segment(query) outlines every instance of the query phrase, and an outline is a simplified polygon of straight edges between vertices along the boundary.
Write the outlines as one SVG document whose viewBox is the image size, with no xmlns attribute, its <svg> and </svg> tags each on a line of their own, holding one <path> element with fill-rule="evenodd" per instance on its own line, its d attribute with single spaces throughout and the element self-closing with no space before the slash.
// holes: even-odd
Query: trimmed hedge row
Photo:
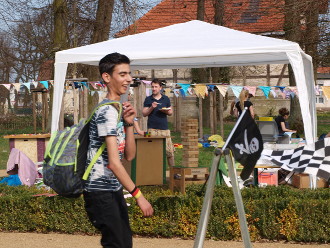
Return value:
<svg viewBox="0 0 330 248">
<path fill-rule="evenodd" d="M 243 189 L 242 194 L 245 207 L 247 220 L 252 240 L 266 239 L 271 240 L 286 240 L 300 242 L 313 242 L 326 243 L 330 241 L 330 189 L 304 190 L 295 189 L 285 186 L 278 187 L 254 188 Z M 0 185 L 0 231 L 39 232 L 45 233 L 49 232 L 94 234 L 98 233 L 89 222 L 84 209 L 84 203 L 82 198 L 70 199 L 59 197 L 33 197 L 34 194 L 42 193 L 41 189 L 21 187 L 12 187 Z M 196 232 L 203 201 L 201 186 L 194 185 L 188 187 L 186 195 L 174 194 L 163 187 L 142 187 L 142 191 L 154 207 L 155 215 L 150 218 L 143 218 L 139 209 L 135 203 L 134 199 L 127 199 L 130 204 L 129 211 L 132 229 L 134 233 L 143 236 L 193 238 Z M 226 187 L 215 187 L 211 213 L 208 228 L 207 237 L 222 240 L 241 240 L 239 222 L 232 190 Z"/>
</svg>

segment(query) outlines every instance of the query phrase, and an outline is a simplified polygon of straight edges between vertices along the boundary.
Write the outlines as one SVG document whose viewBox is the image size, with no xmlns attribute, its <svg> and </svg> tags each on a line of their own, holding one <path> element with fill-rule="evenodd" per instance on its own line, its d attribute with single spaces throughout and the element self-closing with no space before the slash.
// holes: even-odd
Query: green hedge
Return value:
<svg viewBox="0 0 330 248">
<path fill-rule="evenodd" d="M 295 189 L 285 186 L 278 187 L 254 188 L 243 189 L 242 193 L 247 219 L 252 240 L 266 239 L 271 240 L 286 240 L 300 242 L 313 242 L 326 243 L 330 241 L 330 189 L 304 190 Z M 89 222 L 84 210 L 83 198 L 71 199 L 59 197 L 34 197 L 31 195 L 43 192 L 35 188 L 17 187 L 11 187 L 0 185 L 0 231 L 39 232 L 45 233 L 49 232 L 94 234 L 97 232 Z M 193 238 L 196 233 L 197 226 L 203 201 L 200 191 L 202 186 L 189 186 L 186 195 L 172 193 L 164 187 L 142 187 L 142 191 L 154 207 L 155 215 L 150 218 L 143 218 L 139 209 L 135 203 L 134 199 L 127 199 L 130 204 L 129 211 L 132 229 L 135 234 L 152 237 L 170 237 Z M 207 237 L 222 240 L 241 240 L 238 217 L 231 188 L 223 187 L 216 187 L 214 194 L 210 219 L 208 227 Z"/>
</svg>

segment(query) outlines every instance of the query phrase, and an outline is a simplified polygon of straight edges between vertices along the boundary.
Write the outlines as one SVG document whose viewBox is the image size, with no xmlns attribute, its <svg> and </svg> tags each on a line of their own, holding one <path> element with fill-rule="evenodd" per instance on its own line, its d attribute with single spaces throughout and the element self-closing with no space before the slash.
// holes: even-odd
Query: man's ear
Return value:
<svg viewBox="0 0 330 248">
<path fill-rule="evenodd" d="M 105 83 L 109 83 L 110 81 L 110 77 L 111 77 L 108 73 L 104 72 L 104 74 L 103 72 L 101 76 L 102 78 Z"/>
</svg>

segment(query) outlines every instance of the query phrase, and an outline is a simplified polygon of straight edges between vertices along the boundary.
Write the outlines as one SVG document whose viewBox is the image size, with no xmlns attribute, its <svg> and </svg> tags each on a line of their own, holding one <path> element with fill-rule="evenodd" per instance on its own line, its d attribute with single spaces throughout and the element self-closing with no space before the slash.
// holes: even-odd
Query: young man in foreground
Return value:
<svg viewBox="0 0 330 248">
<path fill-rule="evenodd" d="M 122 103 L 123 111 L 122 117 L 118 123 L 118 108 L 113 104 L 100 107 L 95 113 L 90 123 L 90 142 L 86 165 L 88 165 L 104 141 L 106 144 L 106 148 L 100 157 L 96 161 L 85 185 L 84 198 L 86 211 L 91 222 L 102 233 L 101 244 L 104 247 L 110 247 L 127 248 L 132 247 L 132 235 L 129 223 L 127 207 L 126 202 L 123 196 L 123 187 L 129 191 L 134 197 L 144 216 L 151 216 L 153 213 L 153 209 L 149 202 L 145 199 L 140 190 L 136 187 L 123 166 L 121 160 L 124 158 L 130 161 L 135 157 L 136 150 L 133 129 L 133 124 L 136 113 L 134 109 L 129 102 Z M 106 97 L 100 104 L 102 104 L 113 101 L 120 102 L 120 96 L 126 92 L 132 80 L 130 69 L 130 60 L 124 55 L 117 53 L 113 53 L 107 55 L 99 61 L 99 69 L 103 80 L 107 87 L 108 93 Z"/>
</svg>

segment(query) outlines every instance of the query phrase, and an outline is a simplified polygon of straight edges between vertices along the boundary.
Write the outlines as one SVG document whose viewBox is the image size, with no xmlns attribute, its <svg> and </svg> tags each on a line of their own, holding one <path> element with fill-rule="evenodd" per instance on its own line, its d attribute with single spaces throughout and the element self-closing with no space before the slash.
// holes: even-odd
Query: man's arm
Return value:
<svg viewBox="0 0 330 248">
<path fill-rule="evenodd" d="M 112 171 L 123 186 L 125 188 L 130 192 L 135 188 L 135 185 L 126 171 L 120 160 L 118 150 L 117 140 L 116 136 L 106 136 L 105 140 L 106 142 L 108 155 L 109 159 L 109 163 L 107 167 Z M 153 209 L 150 203 L 146 200 L 142 194 L 141 195 L 136 201 L 142 212 L 144 216 L 151 216 L 153 213 Z"/>
<path fill-rule="evenodd" d="M 157 102 L 153 102 L 150 107 L 145 107 L 143 108 L 142 113 L 144 117 L 149 116 L 153 110 L 157 107 Z"/>
</svg>

